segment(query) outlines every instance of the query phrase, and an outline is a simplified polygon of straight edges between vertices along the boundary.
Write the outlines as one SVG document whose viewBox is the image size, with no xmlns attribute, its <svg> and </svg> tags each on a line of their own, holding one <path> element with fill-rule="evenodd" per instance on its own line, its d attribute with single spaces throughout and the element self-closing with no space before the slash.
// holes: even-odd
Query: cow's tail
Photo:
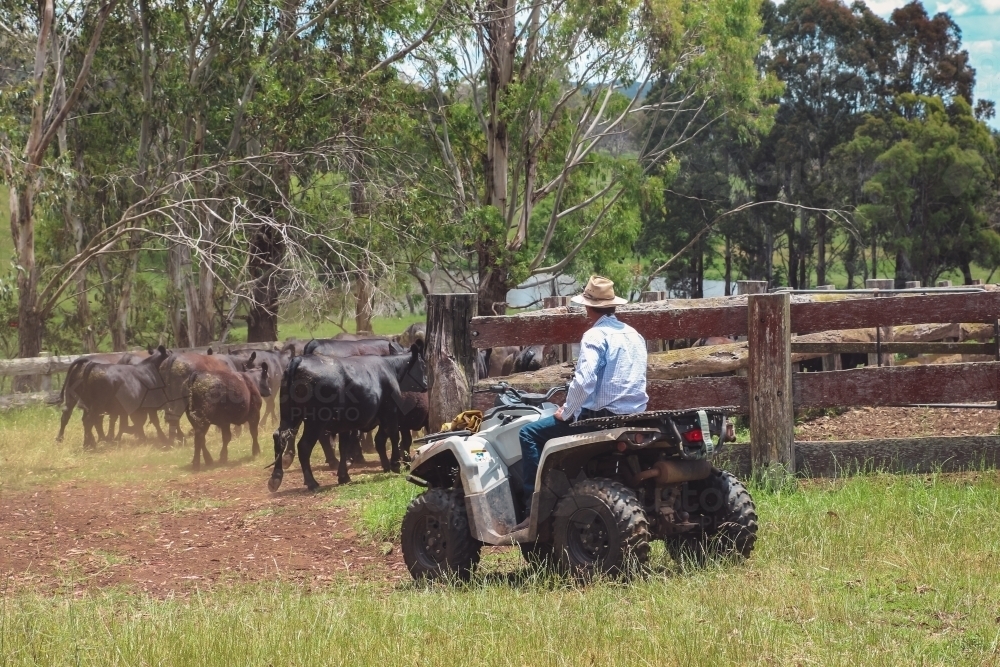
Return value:
<svg viewBox="0 0 1000 667">
<path fill-rule="evenodd" d="M 66 395 L 66 388 L 75 382 L 77 373 L 81 372 L 78 370 L 90 360 L 85 357 L 82 357 L 73 361 L 67 371 L 65 379 L 57 400 L 54 404 L 57 405 L 65 403 Z"/>
</svg>

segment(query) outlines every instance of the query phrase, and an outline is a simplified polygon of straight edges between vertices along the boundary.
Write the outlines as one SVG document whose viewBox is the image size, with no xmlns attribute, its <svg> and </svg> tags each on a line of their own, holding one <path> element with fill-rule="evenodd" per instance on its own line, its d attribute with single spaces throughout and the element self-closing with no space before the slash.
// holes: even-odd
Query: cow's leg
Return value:
<svg viewBox="0 0 1000 667">
<path fill-rule="evenodd" d="M 275 411 L 275 399 L 273 393 L 272 395 L 264 399 L 266 407 L 264 415 L 261 419 L 261 423 L 266 422 L 270 416 L 272 421 L 277 421 L 277 417 Z"/>
<path fill-rule="evenodd" d="M 77 397 L 73 392 L 67 391 L 65 394 L 65 405 L 62 411 L 60 427 L 59 432 L 56 438 L 56 442 L 62 442 L 66 426 L 77 403 Z"/>
<path fill-rule="evenodd" d="M 315 422 L 306 422 L 302 437 L 300 439 L 297 446 L 300 463 L 303 473 L 305 486 L 311 490 L 316 490 L 320 486 L 314 477 L 311 469 L 310 460 L 311 452 L 323 430 L 323 426 Z"/>
<path fill-rule="evenodd" d="M 194 441 L 192 467 L 193 470 L 200 470 L 202 452 L 204 452 L 206 466 L 211 463 L 211 458 L 205 446 L 205 439 L 207 428 L 203 428 L 195 427 L 194 432 Z"/>
<path fill-rule="evenodd" d="M 258 439 L 258 433 L 260 421 L 260 413 L 259 409 L 251 413 L 248 425 L 252 440 L 252 456 L 257 457 L 260 453 L 260 447 Z"/>
<path fill-rule="evenodd" d="M 167 439 L 161 428 L 160 422 L 158 416 L 157 410 L 150 410 L 148 413 L 149 418 L 155 429 L 157 433 L 157 439 L 162 442 Z"/>
<path fill-rule="evenodd" d="M 346 484 L 350 482 L 350 477 L 348 472 L 350 456 L 350 453 L 354 448 L 359 446 L 358 439 L 359 435 L 359 431 L 347 431 L 338 433 L 338 439 L 340 443 L 340 452 L 341 456 L 338 471 L 338 484 Z"/>
<path fill-rule="evenodd" d="M 145 434 L 144 427 L 148 416 L 146 411 L 140 410 L 132 414 L 133 427 L 130 429 L 130 433 L 141 440 L 145 440 Z"/>
<path fill-rule="evenodd" d="M 128 425 L 128 417 L 125 413 L 117 414 L 112 413 L 112 419 L 117 417 L 118 421 L 118 431 L 114 438 L 114 442 L 120 442 L 122 436 Z M 109 427 L 109 438 L 114 429 Z"/>
<path fill-rule="evenodd" d="M 333 442 L 333 436 L 329 430 L 324 430 L 319 439 L 320 444 L 324 452 L 327 465 L 332 470 L 337 468 L 339 464 L 335 454 Z"/>
<path fill-rule="evenodd" d="M 412 444 L 412 433 L 410 429 L 406 427 L 401 429 L 400 434 L 401 441 L 400 446 L 402 454 L 402 460 L 407 462 L 411 461 L 411 455 L 410 451 Z"/>
<path fill-rule="evenodd" d="M 219 425 L 222 435 L 222 447 L 219 458 L 219 462 L 225 464 L 228 460 L 228 445 L 232 437 L 231 429 L 229 424 L 222 424 Z"/>
<path fill-rule="evenodd" d="M 295 443 L 294 436 L 288 438 L 283 454 L 281 456 L 281 461 L 284 467 L 286 468 L 290 467 L 294 459 L 295 449 Z M 304 428 L 303 438 L 305 434 L 305 430 Z M 307 424 L 306 428 L 308 428 Z"/>
<path fill-rule="evenodd" d="M 268 481 L 268 488 L 272 493 L 277 491 L 282 481 L 283 477 L 282 456 L 284 449 L 282 442 L 283 438 L 290 438 L 294 439 L 294 433 L 289 433 L 288 429 L 284 430 L 280 429 L 283 424 L 279 424 L 279 428 L 273 432 L 274 454 L 274 462 L 271 476 Z"/>
<path fill-rule="evenodd" d="M 94 425 L 94 415 L 89 411 L 85 409 L 82 420 L 83 421 L 84 435 L 84 449 L 96 449 L 96 442 L 94 439 L 93 429 Z"/>
<path fill-rule="evenodd" d="M 382 468 L 384 472 L 388 472 L 390 469 L 390 461 L 386 452 L 386 445 L 387 437 L 385 425 L 380 425 L 374 437 L 375 448 L 379 457 Z"/>
</svg>

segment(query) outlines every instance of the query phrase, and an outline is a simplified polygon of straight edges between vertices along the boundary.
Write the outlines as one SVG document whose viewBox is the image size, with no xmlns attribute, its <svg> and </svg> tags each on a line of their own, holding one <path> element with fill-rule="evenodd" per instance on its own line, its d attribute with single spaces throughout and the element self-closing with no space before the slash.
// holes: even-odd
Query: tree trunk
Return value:
<svg viewBox="0 0 1000 667">
<path fill-rule="evenodd" d="M 817 220 L 817 259 L 816 272 L 817 276 L 816 285 L 827 285 L 826 276 L 827 262 L 826 251 L 827 219 L 821 214 Z"/>
<path fill-rule="evenodd" d="M 973 285 L 973 280 L 971 272 L 971 267 L 968 261 L 962 262 L 960 267 L 964 278 L 964 285 Z"/>
<path fill-rule="evenodd" d="M 28 181 L 9 188 L 11 232 L 15 247 L 18 264 L 17 278 L 18 298 L 18 357 L 38 357 L 42 347 L 42 338 L 44 331 L 43 319 L 38 311 L 38 270 L 35 262 L 33 209 L 34 199 L 34 175 Z M 17 379 L 15 386 L 16 391 L 28 391 L 36 388 L 37 378 L 33 376 L 24 376 Z"/>
<path fill-rule="evenodd" d="M 284 245 L 281 237 L 273 227 L 265 226 L 256 233 L 252 239 L 250 248 L 249 271 L 254 280 L 252 299 L 246 319 L 248 326 L 247 342 L 278 341 L 278 286 L 276 282 L 276 275 L 279 264 L 284 255 Z"/>
<path fill-rule="evenodd" d="M 796 241 L 795 225 L 794 218 L 791 225 L 788 229 L 787 235 L 789 252 L 788 267 L 788 282 L 790 287 L 797 290 L 799 287 L 797 272 L 798 264 L 798 245 Z"/>
<path fill-rule="evenodd" d="M 725 263 L 724 280 L 725 284 L 724 289 L 724 296 L 731 296 L 732 269 L 732 247 L 730 238 L 727 234 L 725 238 Z"/>
<path fill-rule="evenodd" d="M 138 266 L 139 254 L 141 247 L 141 238 L 139 232 L 134 232 L 130 235 L 128 255 L 126 259 L 125 270 L 121 280 L 121 285 L 111 324 L 112 345 L 114 351 L 124 351 L 128 349 L 127 332 L 127 320 L 131 302 L 131 298 Z"/>
<path fill-rule="evenodd" d="M 848 239 L 848 243 L 844 262 L 844 266 L 847 277 L 847 281 L 846 290 L 854 289 L 854 279 L 856 274 L 858 249 L 857 242 L 854 236 L 850 235 Z"/>
</svg>

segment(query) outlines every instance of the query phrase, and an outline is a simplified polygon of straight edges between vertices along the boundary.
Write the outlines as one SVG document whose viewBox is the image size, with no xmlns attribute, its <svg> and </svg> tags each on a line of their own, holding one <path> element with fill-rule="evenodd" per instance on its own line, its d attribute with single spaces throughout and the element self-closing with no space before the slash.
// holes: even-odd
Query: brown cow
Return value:
<svg viewBox="0 0 1000 667">
<path fill-rule="evenodd" d="M 233 359 L 226 355 L 210 355 L 187 352 L 171 354 L 161 365 L 160 371 L 167 400 L 165 408 L 165 418 L 169 426 L 169 437 L 174 440 L 179 440 L 183 435 L 179 424 L 181 416 L 185 414 L 187 407 L 184 391 L 185 384 L 192 374 L 199 371 L 237 372 L 243 370 Z"/>
<path fill-rule="evenodd" d="M 259 456 L 258 428 L 263 397 L 270 396 L 270 387 L 268 382 L 269 368 L 266 362 L 257 367 L 253 368 L 254 354 L 247 363 L 248 369 L 240 372 L 226 370 L 194 371 L 184 384 L 184 396 L 187 407 L 186 413 L 194 431 L 194 452 L 192 467 L 197 470 L 200 466 L 200 455 L 204 455 L 205 465 L 211 465 L 213 460 L 207 448 L 205 440 L 210 425 L 217 425 L 222 432 L 223 443 L 219 458 L 220 464 L 228 460 L 228 445 L 232 437 L 230 426 L 247 424 L 252 438 L 252 456 Z"/>
</svg>

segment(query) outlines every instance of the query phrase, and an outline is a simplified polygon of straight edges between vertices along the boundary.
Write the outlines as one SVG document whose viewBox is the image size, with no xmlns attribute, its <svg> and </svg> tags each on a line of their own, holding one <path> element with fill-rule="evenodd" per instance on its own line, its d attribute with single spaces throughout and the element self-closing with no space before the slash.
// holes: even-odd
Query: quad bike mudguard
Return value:
<svg viewBox="0 0 1000 667">
<path fill-rule="evenodd" d="M 492 444 L 485 439 L 476 435 L 464 436 L 454 436 L 426 445 L 418 450 L 412 465 L 413 476 L 418 478 L 423 471 L 446 462 L 450 466 L 452 457 L 458 465 L 458 477 L 461 481 L 467 511 L 470 517 L 470 528 L 475 538 L 484 543 L 495 545 L 510 543 L 510 538 L 506 537 L 517 523 L 513 494 L 507 474 L 507 467 Z"/>
</svg>

